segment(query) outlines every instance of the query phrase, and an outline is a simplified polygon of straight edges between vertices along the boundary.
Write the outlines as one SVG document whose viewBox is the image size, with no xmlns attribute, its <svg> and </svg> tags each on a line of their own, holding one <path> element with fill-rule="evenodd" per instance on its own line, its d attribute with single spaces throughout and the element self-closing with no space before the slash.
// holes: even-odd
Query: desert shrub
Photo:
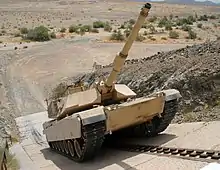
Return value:
<svg viewBox="0 0 220 170">
<path fill-rule="evenodd" d="M 4 34 L 6 33 L 6 30 L 2 30 L 1 33 Z"/>
<path fill-rule="evenodd" d="M 95 33 L 99 33 L 99 30 L 96 28 L 94 28 L 90 30 L 92 31 L 90 32 Z"/>
<path fill-rule="evenodd" d="M 203 15 L 199 17 L 198 21 L 208 21 L 208 16 L 207 15 Z"/>
<path fill-rule="evenodd" d="M 212 19 L 217 19 L 217 16 L 214 15 L 210 15 L 209 18 Z"/>
<path fill-rule="evenodd" d="M 169 37 L 173 39 L 178 39 L 179 37 L 179 33 L 175 31 L 170 31 L 169 33 Z"/>
<path fill-rule="evenodd" d="M 120 29 L 125 29 L 125 24 L 122 24 L 120 27 Z"/>
<path fill-rule="evenodd" d="M 163 18 L 159 20 L 158 27 L 162 28 L 163 27 L 168 23 L 166 22 L 170 22 L 169 21 L 165 15 Z"/>
<path fill-rule="evenodd" d="M 198 23 L 197 26 L 198 28 L 202 28 L 203 24 L 202 23 Z"/>
<path fill-rule="evenodd" d="M 197 37 L 197 35 L 194 31 L 190 30 L 189 29 L 187 39 L 196 39 Z"/>
<path fill-rule="evenodd" d="M 153 41 L 154 41 L 156 40 L 157 39 L 152 36 L 148 36 L 147 38 Z"/>
<path fill-rule="evenodd" d="M 147 28 L 149 29 L 151 34 L 157 33 L 156 32 L 156 31 L 155 27 L 151 24 L 149 24 Z"/>
<path fill-rule="evenodd" d="M 100 21 L 96 21 L 94 22 L 93 23 L 93 28 L 104 28 L 105 24 L 104 22 Z"/>
<path fill-rule="evenodd" d="M 181 26 L 185 24 L 185 25 L 189 24 L 187 25 L 193 25 L 193 21 L 189 18 L 180 18 L 182 19 L 178 19 L 176 22 L 176 25 L 179 26 Z"/>
<path fill-rule="evenodd" d="M 136 38 L 136 41 L 140 41 L 141 42 L 145 40 L 146 39 L 143 35 L 139 34 L 138 35 Z"/>
<path fill-rule="evenodd" d="M 188 22 L 196 22 L 196 18 L 191 15 L 187 17 Z"/>
<path fill-rule="evenodd" d="M 20 168 L 20 167 L 19 163 L 14 154 L 13 154 L 8 151 L 6 151 L 7 162 L 6 166 L 7 168 L 13 170 L 11 169 L 15 170 Z M 0 155 L 2 155 L 3 151 L 2 147 L 1 149 L 0 147 Z"/>
<path fill-rule="evenodd" d="M 48 28 L 47 28 L 43 26 L 40 26 L 36 27 L 34 29 L 30 29 L 27 34 L 28 35 L 24 36 L 24 40 L 25 39 L 36 41 L 46 41 L 50 40 L 50 37 L 48 31 L 49 31 Z"/>
<path fill-rule="evenodd" d="M 157 19 L 157 17 L 155 16 L 152 17 L 147 20 L 150 22 L 155 22 Z"/>
<path fill-rule="evenodd" d="M 167 40 L 167 38 L 165 37 L 161 37 L 161 40 Z"/>
<path fill-rule="evenodd" d="M 172 20 L 174 16 L 172 15 L 174 14 L 170 14 L 169 17 L 170 20 Z"/>
<path fill-rule="evenodd" d="M 190 26 L 185 24 L 180 28 L 184 31 L 189 31 L 193 28 Z"/>
<path fill-rule="evenodd" d="M 69 27 L 69 33 L 77 32 L 79 28 L 78 26 L 72 25 Z"/>
<path fill-rule="evenodd" d="M 62 27 L 64 28 L 61 28 L 60 32 L 62 33 L 66 32 L 66 28 Z"/>
<path fill-rule="evenodd" d="M 53 32 L 51 33 L 50 34 L 50 38 L 55 39 L 56 38 L 56 34 Z"/>
<path fill-rule="evenodd" d="M 169 22 L 168 21 L 165 25 L 165 30 L 172 30 L 172 24 Z"/>
<path fill-rule="evenodd" d="M 114 31 L 112 34 L 110 38 L 111 40 L 115 40 L 122 41 L 125 39 L 123 35 L 119 29 L 116 33 Z"/>
<path fill-rule="evenodd" d="M 127 29 L 124 31 L 125 37 L 128 37 L 130 35 L 131 31 L 132 30 Z"/>
<path fill-rule="evenodd" d="M 20 28 L 21 35 L 22 34 L 27 34 L 28 33 L 28 29 L 24 27 Z"/>
<path fill-rule="evenodd" d="M 16 32 L 14 35 L 14 37 L 20 37 L 21 36 L 20 32 Z"/>
<path fill-rule="evenodd" d="M 219 26 L 215 23 L 212 23 L 215 28 L 217 28 Z"/>
<path fill-rule="evenodd" d="M 91 32 L 92 26 L 90 25 L 84 25 L 79 28 L 83 30 L 86 32 Z"/>
<path fill-rule="evenodd" d="M 130 23 L 127 27 L 127 29 L 132 30 L 133 27 Z"/>
<path fill-rule="evenodd" d="M 112 30 L 112 28 L 109 22 L 106 22 L 104 27 L 104 31 L 111 32 Z"/>
<path fill-rule="evenodd" d="M 135 24 L 135 19 L 130 19 L 129 21 L 129 25 L 130 23 L 131 25 Z"/>
<path fill-rule="evenodd" d="M 148 26 L 145 22 L 142 26 L 142 28 L 145 28 L 145 30 Z"/>
</svg>

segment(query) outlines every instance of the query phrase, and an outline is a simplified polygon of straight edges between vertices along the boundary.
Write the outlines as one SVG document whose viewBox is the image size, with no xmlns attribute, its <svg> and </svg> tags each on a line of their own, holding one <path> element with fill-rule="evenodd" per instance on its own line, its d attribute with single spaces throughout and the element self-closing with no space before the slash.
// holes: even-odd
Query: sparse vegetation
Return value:
<svg viewBox="0 0 220 170">
<path fill-rule="evenodd" d="M 40 27 L 35 27 L 34 29 L 30 29 L 27 34 L 27 35 L 22 37 L 25 39 L 26 39 L 34 41 L 46 41 L 50 40 L 50 36 L 48 30 L 49 32 L 48 28 L 47 28 L 43 26 L 38 26 Z"/>
<path fill-rule="evenodd" d="M 188 31 L 192 30 L 192 27 L 188 25 L 185 24 L 180 28 L 184 31 Z"/>
<path fill-rule="evenodd" d="M 56 37 L 56 35 L 53 31 L 50 35 L 50 38 L 55 39 Z"/>
<path fill-rule="evenodd" d="M 104 26 L 104 31 L 111 32 L 112 30 L 112 28 L 109 22 L 106 22 Z"/>
<path fill-rule="evenodd" d="M 21 34 L 27 34 L 28 33 L 28 29 L 25 27 L 21 28 L 20 29 Z"/>
<path fill-rule="evenodd" d="M 125 38 L 123 34 L 122 35 L 121 30 L 117 30 L 119 31 L 116 31 L 116 34 L 114 31 L 111 35 L 110 40 L 114 40 L 121 41 L 125 40 Z"/>
<path fill-rule="evenodd" d="M 99 30 L 96 28 L 94 28 L 90 30 L 92 31 L 90 32 L 95 33 L 99 33 Z"/>
<path fill-rule="evenodd" d="M 203 24 L 202 23 L 198 23 L 197 26 L 198 28 L 202 28 Z"/>
<path fill-rule="evenodd" d="M 105 22 L 100 21 L 96 21 L 94 22 L 93 23 L 93 28 L 104 28 L 105 24 Z"/>
<path fill-rule="evenodd" d="M 146 39 L 143 35 L 139 34 L 136 39 L 136 41 L 142 42 L 143 41 Z"/>
<path fill-rule="evenodd" d="M 161 37 L 161 40 L 167 40 L 167 38 L 165 37 Z"/>
<path fill-rule="evenodd" d="M 185 38 L 190 39 L 196 39 L 197 37 L 197 35 L 194 31 L 190 30 L 188 32 L 188 36 Z"/>
<path fill-rule="evenodd" d="M 179 37 L 179 33 L 175 31 L 170 31 L 169 33 L 169 37 L 173 39 L 178 39 Z"/>
<path fill-rule="evenodd" d="M 203 15 L 199 17 L 198 20 L 199 21 L 208 21 L 208 16 L 207 15 Z"/>
<path fill-rule="evenodd" d="M 130 29 L 126 29 L 124 32 L 126 39 L 130 34 L 131 30 Z"/>
<path fill-rule="evenodd" d="M 66 28 L 62 27 L 64 28 L 61 28 L 60 32 L 62 33 L 66 32 Z"/>
<path fill-rule="evenodd" d="M 18 170 L 19 168 L 20 167 L 18 162 L 16 158 L 14 157 L 16 156 L 8 151 L 6 151 L 7 163 L 6 165 L 8 169 L 13 170 Z M 0 155 L 2 155 L 3 151 L 2 147 L 1 149 L 0 147 Z"/>
<path fill-rule="evenodd" d="M 157 17 L 155 16 L 152 17 L 147 20 L 150 22 L 155 22 L 157 19 Z"/>
<path fill-rule="evenodd" d="M 130 23 L 131 25 L 135 24 L 135 19 L 130 19 L 129 21 L 129 25 Z"/>
<path fill-rule="evenodd" d="M 155 34 L 156 32 L 156 28 L 151 24 L 149 24 L 148 27 L 149 31 L 150 29 L 150 34 Z"/>
<path fill-rule="evenodd" d="M 73 33 L 78 31 L 79 27 L 74 25 L 71 25 L 69 28 L 69 33 Z"/>
</svg>

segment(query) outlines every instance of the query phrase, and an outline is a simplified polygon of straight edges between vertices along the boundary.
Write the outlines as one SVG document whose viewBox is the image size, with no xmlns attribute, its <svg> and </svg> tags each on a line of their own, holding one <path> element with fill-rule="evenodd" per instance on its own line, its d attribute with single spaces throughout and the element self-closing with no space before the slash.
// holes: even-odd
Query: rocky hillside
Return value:
<svg viewBox="0 0 220 170">
<path fill-rule="evenodd" d="M 183 98 L 180 104 L 180 112 L 176 117 L 175 122 L 203 121 L 204 120 L 215 120 L 220 118 L 218 115 L 216 109 L 218 109 L 220 102 L 220 39 L 212 42 L 207 42 L 203 44 L 195 45 L 180 49 L 162 53 L 138 60 L 127 60 L 126 63 L 118 77 L 118 83 L 122 83 L 127 85 L 137 93 L 138 97 L 145 96 L 153 92 L 164 89 L 173 88 L 177 89 L 182 93 Z M 109 66 L 105 66 L 102 72 L 95 71 L 94 73 L 88 74 L 82 79 L 89 84 L 92 84 L 96 79 L 102 75 L 107 76 L 111 70 L 111 63 Z M 70 81 L 76 81 L 80 76 L 79 77 L 75 77 Z M 212 111 L 210 113 L 210 109 L 215 109 Z M 213 116 L 213 112 L 217 113 Z"/>
</svg>

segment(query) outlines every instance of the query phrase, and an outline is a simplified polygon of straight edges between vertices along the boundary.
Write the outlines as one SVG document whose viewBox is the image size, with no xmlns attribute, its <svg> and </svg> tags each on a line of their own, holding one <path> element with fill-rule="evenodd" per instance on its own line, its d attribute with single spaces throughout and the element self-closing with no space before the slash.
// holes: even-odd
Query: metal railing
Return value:
<svg viewBox="0 0 220 170">
<path fill-rule="evenodd" d="M 0 170 L 7 170 L 7 153 L 9 150 L 8 140 L 6 139 L 5 138 L 4 142 L 2 154 L 0 158 Z"/>
</svg>

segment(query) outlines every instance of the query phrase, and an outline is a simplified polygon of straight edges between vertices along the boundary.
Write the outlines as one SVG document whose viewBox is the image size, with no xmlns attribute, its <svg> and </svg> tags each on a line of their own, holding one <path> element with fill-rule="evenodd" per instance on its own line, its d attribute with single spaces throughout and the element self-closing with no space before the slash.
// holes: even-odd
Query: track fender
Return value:
<svg viewBox="0 0 220 170">
<path fill-rule="evenodd" d="M 79 113 L 78 114 L 78 115 L 81 119 L 82 120 L 82 124 L 85 125 L 92 124 L 97 122 L 104 121 L 106 120 L 106 116 L 104 111 L 104 107 L 102 106 L 100 106 L 98 107 L 84 111 L 83 111 Z"/>
<path fill-rule="evenodd" d="M 179 91 L 175 89 L 170 89 L 161 91 L 159 91 L 165 93 L 165 101 L 169 101 L 177 99 L 178 101 L 181 97 L 182 99 L 182 97 Z"/>
</svg>

